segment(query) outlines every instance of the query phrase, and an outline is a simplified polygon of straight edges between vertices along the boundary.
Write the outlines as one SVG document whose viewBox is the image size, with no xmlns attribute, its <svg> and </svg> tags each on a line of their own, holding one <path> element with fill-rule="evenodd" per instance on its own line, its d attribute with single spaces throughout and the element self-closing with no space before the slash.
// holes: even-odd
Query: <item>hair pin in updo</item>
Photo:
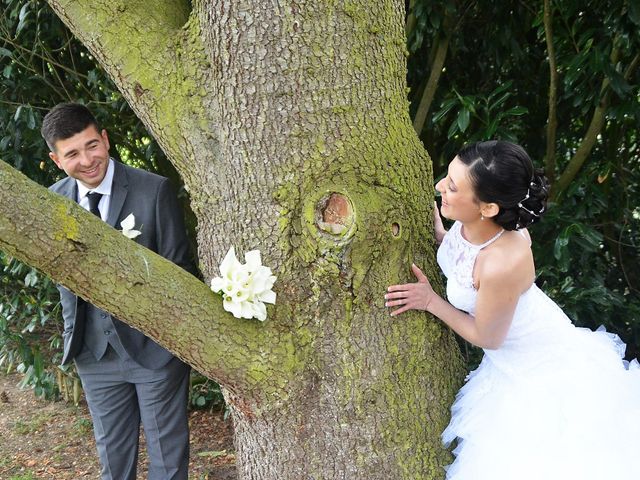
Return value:
<svg viewBox="0 0 640 480">
<path fill-rule="evenodd" d="M 523 205 L 523 201 L 524 202 L 530 198 L 530 188 L 528 188 L 525 197 L 517 204 L 519 208 L 536 217 L 538 217 L 544 212 L 545 208 L 544 205 L 537 213 L 527 208 Z M 535 185 L 533 181 L 530 184 L 531 186 Z"/>
</svg>

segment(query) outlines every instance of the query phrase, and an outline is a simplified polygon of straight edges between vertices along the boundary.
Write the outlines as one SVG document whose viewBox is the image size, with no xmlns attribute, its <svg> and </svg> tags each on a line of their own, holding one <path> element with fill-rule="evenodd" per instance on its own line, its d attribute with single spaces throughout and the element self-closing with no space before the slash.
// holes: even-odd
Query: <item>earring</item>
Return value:
<svg viewBox="0 0 640 480">
<path fill-rule="evenodd" d="M 481 220 L 483 221 L 485 218 L 482 213 L 481 215 Z"/>
</svg>

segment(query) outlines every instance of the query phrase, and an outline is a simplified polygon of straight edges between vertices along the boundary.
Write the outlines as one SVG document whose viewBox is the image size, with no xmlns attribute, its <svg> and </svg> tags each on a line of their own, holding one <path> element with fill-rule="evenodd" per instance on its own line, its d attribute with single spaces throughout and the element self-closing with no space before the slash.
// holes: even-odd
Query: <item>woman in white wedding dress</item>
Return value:
<svg viewBox="0 0 640 480">
<path fill-rule="evenodd" d="M 530 158 L 522 148 L 509 142 L 489 141 L 470 145 L 461 150 L 449 165 L 447 176 L 435 186 L 442 196 L 441 216 L 456 221 L 447 233 L 436 209 L 435 234 L 439 243 L 438 262 L 447 278 L 447 301 L 434 292 L 427 279 L 416 265 L 411 267 L 419 282 L 389 287 L 385 299 L 394 316 L 411 309 L 429 311 L 466 340 L 484 349 L 484 357 L 479 367 L 469 375 L 452 408 L 452 418 L 442 437 L 446 445 L 456 441 L 455 462 L 447 468 L 447 480 L 640 480 L 640 368 L 637 361 L 623 363 L 625 345 L 614 334 L 575 327 L 558 306 L 534 285 L 535 271 L 527 226 L 538 220 L 546 210 L 547 180 L 534 169 Z"/>
</svg>

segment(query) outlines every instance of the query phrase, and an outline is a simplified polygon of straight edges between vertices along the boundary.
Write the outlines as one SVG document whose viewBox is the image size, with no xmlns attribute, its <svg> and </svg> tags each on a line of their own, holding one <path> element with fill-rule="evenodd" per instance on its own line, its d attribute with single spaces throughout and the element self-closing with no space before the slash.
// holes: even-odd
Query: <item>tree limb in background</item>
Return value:
<svg viewBox="0 0 640 480">
<path fill-rule="evenodd" d="M 430 74 L 418 107 L 413 123 L 416 133 L 420 135 L 426 122 L 427 115 L 429 111 L 438 86 L 439 81 L 447 54 L 450 38 L 450 33 L 448 33 L 438 38 L 436 52 L 430 71 Z"/>
<path fill-rule="evenodd" d="M 548 117 L 546 135 L 545 174 L 550 183 L 553 184 L 555 180 L 556 158 L 555 154 L 557 126 L 557 99 L 558 75 L 556 57 L 553 41 L 553 18 L 551 4 L 551 0 L 544 0 L 544 25 L 549 65 L 549 73 L 550 77 L 549 82 Z"/>
<path fill-rule="evenodd" d="M 417 134 L 420 135 L 425 125 L 427 116 L 437 89 L 447 55 L 450 41 L 453 31 L 451 14 L 446 10 L 443 22 L 443 34 L 439 35 L 437 39 L 435 53 L 433 56 L 433 61 L 430 68 L 430 73 L 413 121 L 414 128 Z"/>
<path fill-rule="evenodd" d="M 555 200 L 570 184 L 582 167 L 594 146 L 606 120 L 606 111 L 608 107 L 610 99 L 611 91 L 609 87 L 610 83 L 609 79 L 605 78 L 602 83 L 600 91 L 600 100 L 593 113 L 588 129 L 582 140 L 580 145 L 563 172 L 551 189 L 551 199 Z M 624 73 L 623 77 L 627 80 L 637 67 L 640 60 L 640 54 L 636 54 L 634 58 L 630 63 Z M 613 66 L 618 63 L 620 55 L 620 50 L 614 46 L 610 56 L 610 61 Z"/>
</svg>

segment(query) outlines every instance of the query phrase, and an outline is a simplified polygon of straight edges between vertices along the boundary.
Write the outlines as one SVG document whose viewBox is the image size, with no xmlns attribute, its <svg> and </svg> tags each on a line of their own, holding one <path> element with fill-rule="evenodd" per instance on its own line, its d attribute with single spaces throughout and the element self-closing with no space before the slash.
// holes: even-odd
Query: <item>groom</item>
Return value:
<svg viewBox="0 0 640 480">
<path fill-rule="evenodd" d="M 189 367 L 148 337 L 60 286 L 60 292 L 64 321 L 64 351 L 62 365 L 74 361 L 81 380 L 93 421 L 95 438 L 102 467 L 102 479 L 135 480 L 140 421 L 144 428 L 149 459 L 149 480 L 187 479 L 188 473 L 189 439 L 187 416 L 187 402 L 189 379 Z M 195 272 L 179 204 L 166 178 L 124 165 L 110 158 L 107 131 L 100 130 L 92 113 L 84 105 L 68 103 L 57 105 L 45 116 L 41 132 L 50 150 L 49 157 L 69 176 L 50 187 L 52 191 L 70 198 L 115 228 L 120 228 L 120 222 L 130 214 L 135 216 L 135 228 L 142 232 L 136 241 L 191 272 Z"/>
</svg>

